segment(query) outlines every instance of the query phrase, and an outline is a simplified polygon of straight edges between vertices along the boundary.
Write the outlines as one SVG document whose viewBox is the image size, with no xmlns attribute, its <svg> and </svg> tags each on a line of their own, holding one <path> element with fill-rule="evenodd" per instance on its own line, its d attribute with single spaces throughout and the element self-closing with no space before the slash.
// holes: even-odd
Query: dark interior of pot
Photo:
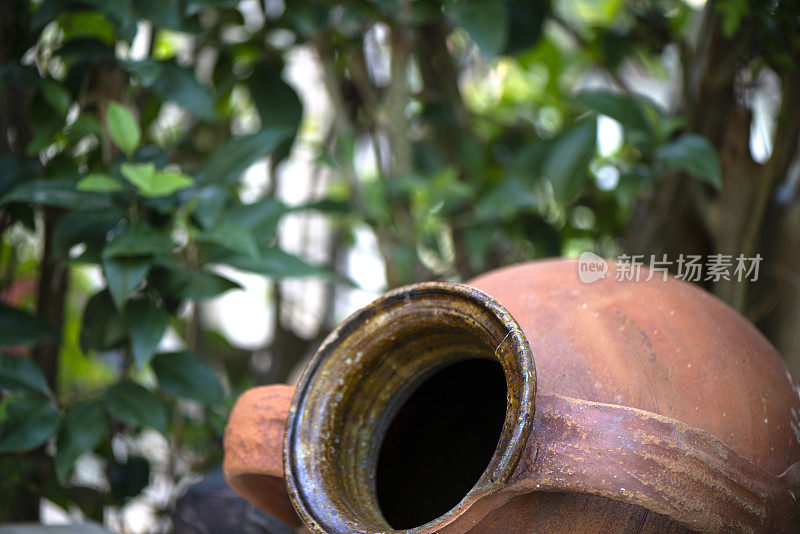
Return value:
<svg viewBox="0 0 800 534">
<path fill-rule="evenodd" d="M 501 365 L 495 360 L 471 358 L 450 365 L 438 371 L 420 385 L 400 409 L 386 432 L 379 454 L 376 475 L 376 488 L 379 507 L 387 522 L 395 529 L 408 529 L 427 523 L 453 508 L 476 483 L 488 465 L 496 448 L 506 415 L 506 382 Z"/>
</svg>

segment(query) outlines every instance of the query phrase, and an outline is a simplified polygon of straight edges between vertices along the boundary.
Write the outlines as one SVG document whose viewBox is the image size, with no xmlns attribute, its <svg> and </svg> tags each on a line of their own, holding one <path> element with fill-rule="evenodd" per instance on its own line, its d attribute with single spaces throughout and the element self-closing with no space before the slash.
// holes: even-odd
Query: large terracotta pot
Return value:
<svg viewBox="0 0 800 534">
<path fill-rule="evenodd" d="M 626 282 L 606 278 L 591 284 L 580 283 L 574 261 L 554 260 L 507 267 L 463 284 L 427 283 L 394 290 L 346 320 L 322 345 L 296 387 L 272 386 L 246 391 L 233 410 L 225 437 L 225 473 L 230 485 L 253 503 L 297 525 L 296 512 L 311 532 L 515 533 L 550 532 L 800 532 L 800 389 L 771 345 L 749 322 L 707 292 L 674 279 Z"/>
</svg>

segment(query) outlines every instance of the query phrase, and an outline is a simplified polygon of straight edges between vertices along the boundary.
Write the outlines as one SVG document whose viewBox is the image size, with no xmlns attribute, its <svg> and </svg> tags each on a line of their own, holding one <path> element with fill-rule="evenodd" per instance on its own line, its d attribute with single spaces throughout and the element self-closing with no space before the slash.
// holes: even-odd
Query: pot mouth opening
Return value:
<svg viewBox="0 0 800 534">
<path fill-rule="evenodd" d="M 347 319 L 324 342 L 301 378 L 289 414 L 284 451 L 284 466 L 289 495 L 306 524 L 315 532 L 432 532 L 459 516 L 473 499 L 506 482 L 513 473 L 528 436 L 533 415 L 536 379 L 531 350 L 518 324 L 501 305 L 477 289 L 455 283 L 423 283 L 391 291 Z"/>
<path fill-rule="evenodd" d="M 506 413 L 507 386 L 501 365 L 493 359 L 473 357 L 448 364 L 435 372 L 417 387 L 392 419 L 383 437 L 378 456 L 375 478 L 377 501 L 383 516 L 394 529 L 409 529 L 428 523 L 455 507 L 477 482 L 490 462 L 500 437 Z"/>
</svg>

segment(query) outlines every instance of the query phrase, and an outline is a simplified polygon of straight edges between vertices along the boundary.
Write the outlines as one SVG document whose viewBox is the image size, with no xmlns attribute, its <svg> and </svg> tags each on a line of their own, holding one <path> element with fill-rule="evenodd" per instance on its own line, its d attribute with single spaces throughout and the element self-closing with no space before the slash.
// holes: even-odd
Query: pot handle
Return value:
<svg viewBox="0 0 800 534">
<path fill-rule="evenodd" d="M 283 445 L 286 422 L 295 387 L 285 385 L 271 385 L 252 388 L 241 395 L 234 406 L 225 429 L 223 471 L 228 484 L 239 494 L 254 505 L 295 528 L 300 522 L 286 491 L 283 468 Z"/>
<path fill-rule="evenodd" d="M 545 491 L 588 493 L 639 506 L 664 515 L 683 526 L 702 532 L 800 532 L 800 462 L 793 465 L 780 476 L 772 475 L 741 456 L 713 435 L 671 418 L 628 407 L 591 402 L 550 394 L 541 394 L 537 396 L 534 423 L 528 442 L 528 453 L 520 460 L 509 487 L 514 493 Z"/>
</svg>

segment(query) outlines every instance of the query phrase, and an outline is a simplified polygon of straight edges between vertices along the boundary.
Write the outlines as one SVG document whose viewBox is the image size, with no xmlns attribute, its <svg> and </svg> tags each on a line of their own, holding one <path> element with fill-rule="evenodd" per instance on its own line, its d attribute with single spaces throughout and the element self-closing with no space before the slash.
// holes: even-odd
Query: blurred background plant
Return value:
<svg viewBox="0 0 800 534">
<path fill-rule="evenodd" d="M 178 489 L 193 475 L 219 465 L 226 412 L 239 392 L 255 384 L 288 381 L 335 324 L 385 289 L 428 279 L 464 280 L 501 265 L 549 256 L 644 254 L 763 255 L 761 277 L 754 285 L 723 280 L 706 286 L 756 322 L 794 367 L 800 371 L 800 162 L 800 10 L 793 2 L 608 0 L 306 0 L 10 0 L 0 3 L 0 347 L 0 473 L 0 520 L 38 520 L 44 502 L 72 518 L 92 518 L 124 531 L 166 531 Z"/>
</svg>

